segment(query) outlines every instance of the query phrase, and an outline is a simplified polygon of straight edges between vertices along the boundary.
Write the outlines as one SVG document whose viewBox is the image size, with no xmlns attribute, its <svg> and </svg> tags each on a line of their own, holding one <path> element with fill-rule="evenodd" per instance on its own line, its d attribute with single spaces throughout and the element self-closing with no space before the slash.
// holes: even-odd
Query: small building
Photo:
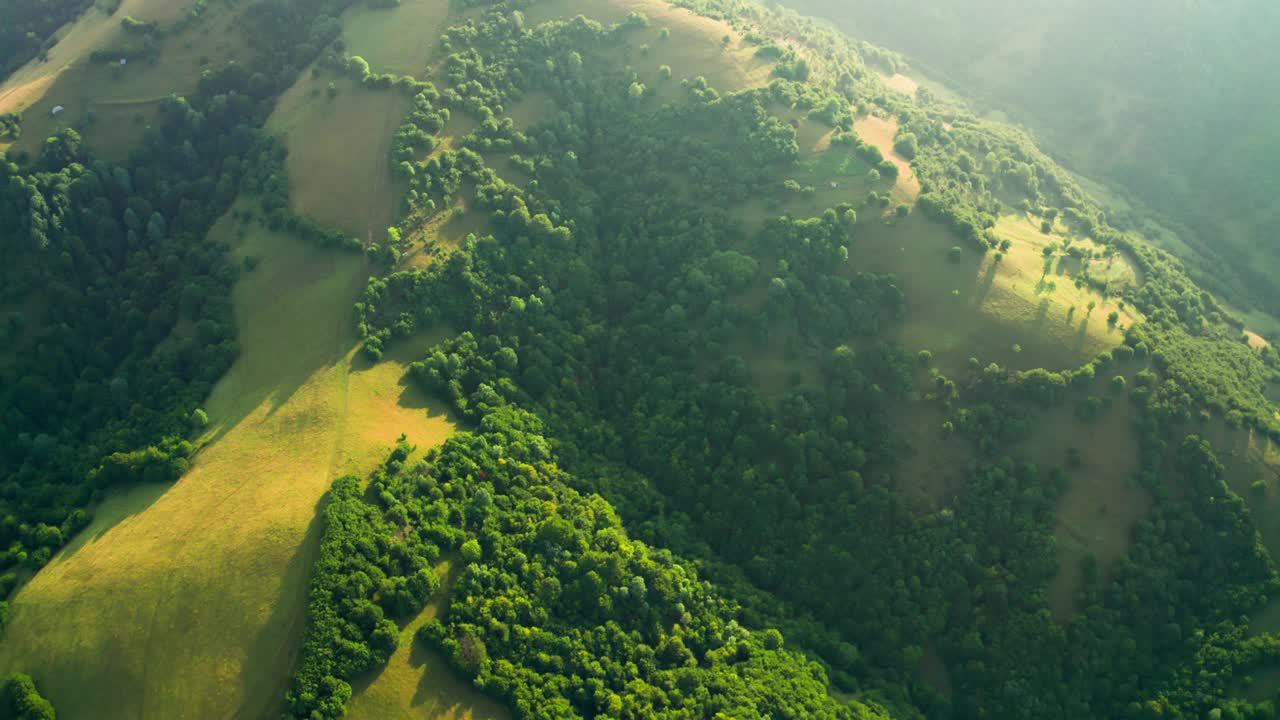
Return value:
<svg viewBox="0 0 1280 720">
<path fill-rule="evenodd" d="M 119 66 L 123 66 L 127 65 L 129 59 L 125 58 L 121 58 L 119 61 Z"/>
<path fill-rule="evenodd" d="M 51 115 L 57 116 L 65 112 L 65 107 L 61 105 L 58 105 L 52 108 Z"/>
</svg>

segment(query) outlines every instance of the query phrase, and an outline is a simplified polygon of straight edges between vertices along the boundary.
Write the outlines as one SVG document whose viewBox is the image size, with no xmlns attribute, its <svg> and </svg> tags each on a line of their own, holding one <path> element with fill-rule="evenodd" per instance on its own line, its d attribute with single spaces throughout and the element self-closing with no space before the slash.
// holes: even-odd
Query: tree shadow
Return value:
<svg viewBox="0 0 1280 720">
<path fill-rule="evenodd" d="M 986 268 L 982 272 L 979 278 L 975 281 L 971 304 L 972 308 L 976 309 L 982 306 L 989 295 L 994 283 L 998 270 L 998 265 L 993 261 L 986 263 Z"/>
<path fill-rule="evenodd" d="M 299 657 L 305 626 L 310 573 L 318 557 L 323 527 L 321 512 L 328 499 L 327 493 L 315 504 L 315 511 L 302 541 L 287 567 L 282 584 L 283 594 L 272 605 L 271 616 L 250 646 L 238 680 L 242 689 L 241 694 L 246 700 L 237 710 L 233 717 L 246 718 L 281 717 L 285 710 L 285 695 L 290 686 Z M 283 636 L 275 629 L 286 627 L 287 631 Z"/>
<path fill-rule="evenodd" d="M 1033 331 L 1037 332 L 1041 331 L 1047 322 L 1048 315 L 1052 302 L 1049 298 L 1042 298 L 1039 303 L 1035 317 L 1031 324 Z"/>
<path fill-rule="evenodd" d="M 172 487 L 172 483 L 150 483 L 112 490 L 94 507 L 94 515 L 91 523 L 74 536 L 62 549 L 54 559 L 53 565 L 71 558 L 83 548 L 107 534 L 120 523 L 144 511 L 152 505 Z"/>
<path fill-rule="evenodd" d="M 1089 326 L 1089 317 L 1086 315 L 1081 321 L 1077 331 L 1075 339 L 1074 350 L 1078 352 L 1083 350 L 1088 338 Z"/>
</svg>

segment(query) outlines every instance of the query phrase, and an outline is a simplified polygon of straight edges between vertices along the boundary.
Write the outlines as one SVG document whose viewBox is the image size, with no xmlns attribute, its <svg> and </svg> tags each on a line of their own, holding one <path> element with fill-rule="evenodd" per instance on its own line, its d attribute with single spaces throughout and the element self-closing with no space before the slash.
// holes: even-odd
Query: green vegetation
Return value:
<svg viewBox="0 0 1280 720">
<path fill-rule="evenodd" d="M 1170 255 L 1125 229 L 1023 133 L 878 75 L 901 71 L 901 57 L 748 0 L 551 0 L 438 4 L 326 0 L 202 3 L 161 16 L 134 0 L 48 82 L 90 78 L 78 62 L 135 48 L 160 65 L 175 46 L 201 47 L 228 22 L 246 43 L 233 64 L 210 58 L 196 85 L 161 100 L 126 163 L 104 160 L 78 131 L 9 118 L 0 207 L 0 437 L 0 672 L 30 672 L 65 717 L 396 717 L 467 712 L 503 717 L 1138 718 L 1275 718 L 1280 647 L 1272 620 L 1280 595 L 1268 460 L 1232 456 L 1232 432 L 1254 444 L 1280 440 L 1275 389 L 1280 353 L 1254 337 Z M 7 697 L 44 712 L 30 679 L 16 676 Z"/>
<path fill-rule="evenodd" d="M 0 17 L 5 19 L 0 31 L 0 82 L 15 69 L 31 59 L 37 57 L 51 46 L 50 38 L 62 25 L 73 20 L 94 4 L 91 0 L 56 0 L 52 2 L 32 3 L 21 0 L 5 0 L 0 6 Z"/>
<path fill-rule="evenodd" d="M 56 713 L 54 707 L 40 695 L 32 679 L 25 674 L 15 673 L 7 677 L 3 690 L 3 699 L 0 699 L 0 717 L 16 720 L 56 720 Z"/>
<path fill-rule="evenodd" d="M 904 52 L 925 72 L 967 92 L 994 115 L 1006 114 L 1034 128 L 1049 148 L 1086 174 L 1118 184 L 1133 200 L 1108 202 L 1115 223 L 1136 229 L 1151 225 L 1154 211 L 1165 215 L 1153 221 L 1174 228 L 1177 247 L 1186 249 L 1191 272 L 1205 287 L 1226 296 L 1246 310 L 1257 308 L 1273 315 L 1280 311 L 1280 298 L 1271 279 L 1280 267 L 1280 254 L 1264 239 L 1277 219 L 1270 199 L 1276 192 L 1277 125 L 1271 121 L 1239 122 L 1241 112 L 1258 119 L 1275 117 L 1274 100 L 1255 96 L 1251 88 L 1263 83 L 1276 46 L 1265 30 L 1280 19 L 1274 5 L 1256 0 L 1223 6 L 1139 5 L 1111 8 L 1078 0 L 1049 4 L 1012 1 L 945 3 L 920 2 L 803 0 L 792 5 Z M 899 56 L 874 64 L 888 76 L 906 67 Z"/>
</svg>

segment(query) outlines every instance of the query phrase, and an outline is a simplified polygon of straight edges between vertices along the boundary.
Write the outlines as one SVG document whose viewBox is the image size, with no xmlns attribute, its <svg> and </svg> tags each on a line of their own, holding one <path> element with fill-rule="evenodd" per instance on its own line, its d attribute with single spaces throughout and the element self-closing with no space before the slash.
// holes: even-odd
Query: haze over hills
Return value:
<svg viewBox="0 0 1280 720">
<path fill-rule="evenodd" d="M 1110 209 L 1018 128 L 978 115 L 954 92 L 917 95 L 898 54 L 785 11 L 742 0 L 230 0 L 50 2 L 43 15 L 0 0 L 0 19 L 21 25 L 0 39 L 0 416 L 1 718 L 370 718 L 1273 718 L 1280 689 L 1277 381 L 1280 355 L 1229 302 L 1264 302 L 1234 253 L 1199 254 Z M 1169 173 L 1183 158 L 1143 162 L 1154 146 L 1123 156 L 1129 173 Z M 1077 103 L 1102 90 L 1079 78 Z"/>
<path fill-rule="evenodd" d="M 969 94 L 983 107 L 999 111 L 1034 129 L 1053 153 L 1084 174 L 1110 182 L 1161 215 L 1175 230 L 1155 231 L 1156 239 L 1184 252 L 1195 276 L 1245 309 L 1261 312 L 1253 320 L 1270 334 L 1280 331 L 1275 319 L 1280 303 L 1273 279 L 1280 264 L 1273 199 L 1278 188 L 1274 168 L 1280 156 L 1280 132 L 1275 95 L 1266 91 L 1279 37 L 1280 11 L 1274 3 L 1251 1 L 1207 3 L 966 0 L 962 2 L 884 2 L 880 0 L 798 0 L 786 5 L 830 20 L 843 29 L 900 51 L 923 71 Z M 1125 220 L 1144 227 L 1147 213 L 1140 208 Z"/>
</svg>

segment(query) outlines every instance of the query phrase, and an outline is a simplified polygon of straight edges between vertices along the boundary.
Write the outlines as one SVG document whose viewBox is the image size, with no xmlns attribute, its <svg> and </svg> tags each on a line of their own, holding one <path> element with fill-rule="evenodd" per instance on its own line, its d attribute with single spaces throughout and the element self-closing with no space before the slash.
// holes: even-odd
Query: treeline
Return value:
<svg viewBox="0 0 1280 720">
<path fill-rule="evenodd" d="M 30 60 L 39 57 L 52 46 L 54 33 L 65 24 L 72 21 L 93 6 L 93 0 L 0 0 L 0 81 L 4 80 L 15 70 Z"/>
</svg>

